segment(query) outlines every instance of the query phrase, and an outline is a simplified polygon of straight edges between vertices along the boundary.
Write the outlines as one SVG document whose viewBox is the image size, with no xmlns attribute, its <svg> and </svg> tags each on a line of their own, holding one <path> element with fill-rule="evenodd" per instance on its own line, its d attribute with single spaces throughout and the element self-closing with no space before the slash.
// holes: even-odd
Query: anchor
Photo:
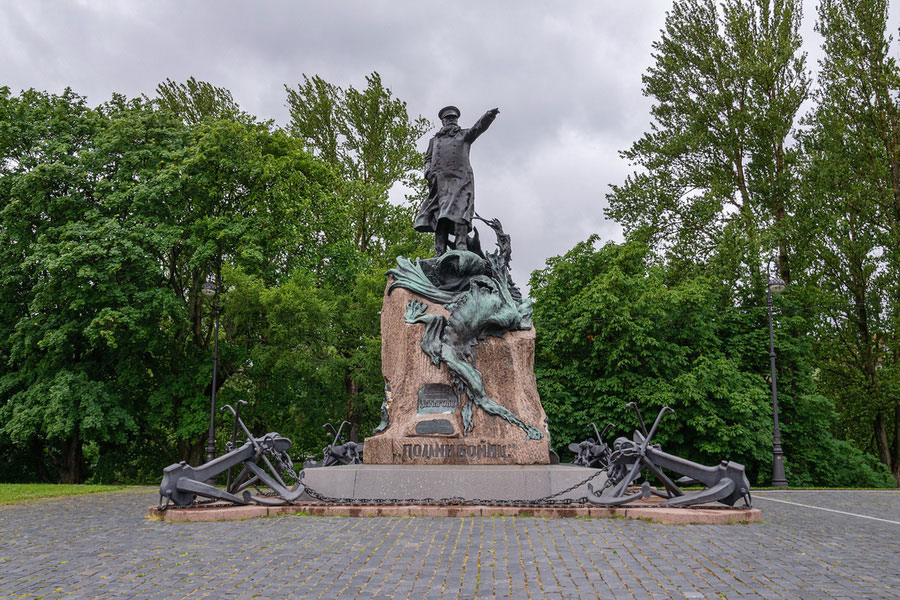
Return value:
<svg viewBox="0 0 900 600">
<path fill-rule="evenodd" d="M 181 507 L 189 506 L 198 495 L 213 500 L 223 500 L 237 504 L 259 504 L 274 505 L 295 501 L 306 491 L 301 478 L 294 471 L 292 462 L 287 452 L 292 446 L 291 440 L 273 432 L 254 438 L 237 413 L 230 405 L 224 405 L 221 410 L 229 410 L 234 417 L 236 426 L 240 427 L 247 436 L 247 442 L 234 449 L 234 440 L 228 445 L 231 449 L 223 455 L 198 467 L 192 467 L 183 461 L 166 467 L 160 487 L 160 509 L 164 509 L 170 505 Z M 261 483 L 266 484 L 279 498 L 251 495 L 247 488 Z M 225 490 L 220 489 L 208 482 L 227 470 L 229 474 Z M 241 464 L 243 468 L 232 483 L 230 477 L 230 469 Z M 284 479 L 286 475 L 295 480 L 295 485 L 289 487 Z"/>
<path fill-rule="evenodd" d="M 596 438 L 590 438 L 580 443 L 570 443 L 568 446 L 569 450 L 576 454 L 573 464 L 586 467 L 591 467 L 596 463 L 600 462 L 600 468 L 606 468 L 609 464 L 612 453 L 607 444 L 602 441 L 607 432 L 614 424 L 608 423 L 600 433 L 595 424 L 591 422 L 591 426 L 595 432 Z"/>
<path fill-rule="evenodd" d="M 640 429 L 635 431 L 631 440 L 621 436 L 614 443 L 611 453 L 599 434 L 596 442 L 585 446 L 585 452 L 597 452 L 598 457 L 607 456 L 608 488 L 595 492 L 592 485 L 588 484 L 588 500 L 593 503 L 608 506 L 617 506 L 655 495 L 666 499 L 659 505 L 670 507 L 681 507 L 716 502 L 732 506 L 742 497 L 746 506 L 750 506 L 750 485 L 743 465 L 725 460 L 715 466 L 707 466 L 664 452 L 658 444 L 650 444 L 665 414 L 676 412 L 666 405 L 659 412 L 649 432 L 636 404 L 632 402 L 626 405 L 637 413 Z M 645 481 L 639 491 L 629 494 L 625 492 L 641 475 L 645 469 L 654 475 L 664 485 L 665 491 L 658 490 Z M 679 485 L 701 483 L 707 488 L 697 492 L 685 493 Z M 663 469 L 684 475 L 676 482 L 664 473 Z M 570 445 L 580 449 L 583 443 Z M 602 451 L 602 447 L 607 447 L 607 455 Z"/>
<path fill-rule="evenodd" d="M 364 449 L 364 443 L 360 443 L 351 441 L 344 442 L 342 435 L 344 426 L 351 424 L 347 421 L 343 421 L 336 431 L 334 427 L 331 423 L 324 423 L 323 428 L 330 429 L 334 436 L 332 443 L 326 446 L 323 450 L 323 459 L 319 461 L 308 461 L 304 463 L 304 468 L 309 468 L 326 467 L 339 465 L 358 464 L 362 464 L 362 456 Z"/>
</svg>

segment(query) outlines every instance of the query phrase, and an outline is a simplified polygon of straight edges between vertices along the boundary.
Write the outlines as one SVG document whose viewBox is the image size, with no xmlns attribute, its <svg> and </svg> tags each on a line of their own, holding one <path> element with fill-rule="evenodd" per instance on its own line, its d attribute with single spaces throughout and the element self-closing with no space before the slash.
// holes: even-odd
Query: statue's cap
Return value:
<svg viewBox="0 0 900 600">
<path fill-rule="evenodd" d="M 459 109 L 457 107 L 450 105 L 452 106 L 447 106 L 441 109 L 438 114 L 439 119 L 443 119 L 447 115 L 451 113 L 458 118 L 461 114 Z"/>
</svg>

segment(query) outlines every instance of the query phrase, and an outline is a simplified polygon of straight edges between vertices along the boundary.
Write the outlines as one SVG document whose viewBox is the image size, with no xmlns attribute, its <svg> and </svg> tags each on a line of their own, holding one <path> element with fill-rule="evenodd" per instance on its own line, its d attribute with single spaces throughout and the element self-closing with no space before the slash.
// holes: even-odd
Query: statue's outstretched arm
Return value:
<svg viewBox="0 0 900 600">
<path fill-rule="evenodd" d="M 477 120 L 473 126 L 466 131 L 466 140 L 471 143 L 487 130 L 496 117 L 499 112 L 499 108 L 494 108 L 489 110 Z"/>
</svg>

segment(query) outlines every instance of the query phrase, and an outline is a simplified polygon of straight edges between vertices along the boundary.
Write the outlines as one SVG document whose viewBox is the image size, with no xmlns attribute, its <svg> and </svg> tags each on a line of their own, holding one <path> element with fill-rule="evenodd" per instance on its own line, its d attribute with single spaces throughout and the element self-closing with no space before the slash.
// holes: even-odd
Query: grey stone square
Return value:
<svg viewBox="0 0 900 600">
<path fill-rule="evenodd" d="M 217 523 L 155 522 L 144 517 L 146 507 L 156 502 L 156 489 L 144 489 L 0 506 L 0 597 L 93 598 L 186 598 L 190 597 L 363 599 L 552 598 L 897 598 L 900 587 L 900 554 L 883 550 L 895 547 L 900 534 L 900 491 L 767 491 L 754 494 L 765 522 L 747 525 L 664 525 L 632 520 L 512 518 L 428 518 L 406 517 L 361 518 L 286 516 Z"/>
</svg>

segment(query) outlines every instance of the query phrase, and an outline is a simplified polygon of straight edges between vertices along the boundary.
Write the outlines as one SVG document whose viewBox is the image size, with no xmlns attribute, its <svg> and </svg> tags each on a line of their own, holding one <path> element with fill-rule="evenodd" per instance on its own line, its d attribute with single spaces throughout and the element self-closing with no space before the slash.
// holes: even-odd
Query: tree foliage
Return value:
<svg viewBox="0 0 900 600">
<path fill-rule="evenodd" d="M 897 342 L 900 331 L 900 113 L 900 69 L 890 53 L 891 40 L 886 31 L 888 5 L 883 1 L 849 2 L 826 0 L 820 4 L 817 27 L 824 39 L 825 57 L 822 61 L 815 107 L 807 119 L 808 128 L 804 136 L 804 177 L 796 236 L 803 241 L 807 259 L 806 272 L 820 310 L 816 333 L 823 382 L 843 414 L 843 436 L 876 453 L 900 484 L 900 355 Z"/>
<path fill-rule="evenodd" d="M 339 160 L 331 160 L 294 127 L 283 130 L 241 111 L 228 90 L 192 78 L 182 84 L 166 79 L 153 98 L 129 99 L 119 95 L 94 109 L 70 89 L 59 96 L 30 90 L 16 96 L 0 88 L 0 289 L 0 437 L 26 465 L 0 469 L 1 478 L 149 480 L 172 460 L 200 461 L 208 428 L 215 301 L 222 305 L 217 403 L 250 401 L 245 417 L 252 428 L 278 430 L 297 441 L 298 452 L 312 454 L 326 442 L 321 423 L 351 418 L 355 435 L 374 424 L 382 393 L 378 318 L 386 268 L 396 252 L 415 257 L 429 246 L 411 227 L 411 207 L 388 203 L 388 192 L 395 183 L 413 183 L 412 171 L 422 162 L 414 144 L 428 123 L 407 118 L 405 105 L 391 96 L 376 73 L 365 90 L 348 89 L 335 98 Z M 213 302 L 200 294 L 203 283 L 220 274 L 223 294 Z M 220 418 L 216 441 L 220 447 L 231 433 Z M 309 112 L 298 95 L 291 96 L 293 113 Z"/>
<path fill-rule="evenodd" d="M 0 390 L 1 436 L 46 458 L 45 475 L 76 482 L 84 478 L 90 455 L 109 462 L 118 448 L 133 456 L 138 448 L 153 448 L 157 464 L 178 455 L 159 451 L 170 443 L 183 458 L 198 458 L 205 424 L 209 375 L 210 310 L 198 290 L 216 261 L 232 262 L 273 283 L 290 271 L 322 261 L 309 251 L 319 234 L 313 212 L 326 212 L 334 179 L 329 170 L 309 157 L 296 140 L 265 125 L 217 118 L 186 125 L 179 115 L 151 103 L 117 97 L 97 109 L 88 108 L 82 98 L 67 90 L 61 97 L 29 91 L 16 98 L 3 89 L 3 175 L 0 179 L 3 297 Z"/>
<path fill-rule="evenodd" d="M 782 431 L 792 482 L 825 482 L 824 473 L 845 480 L 850 470 L 833 466 L 846 463 L 848 443 L 877 454 L 899 482 L 900 408 L 896 400 L 897 268 L 900 148 L 896 106 L 898 73 L 885 32 L 886 3 L 880 0 L 857 2 L 822 0 L 817 26 L 824 39 L 825 56 L 813 96 L 799 44 L 800 3 L 795 0 L 681 0 L 674 3 L 653 54 L 654 63 L 644 77 L 644 92 L 653 99 L 651 130 L 621 154 L 639 169 L 620 186 L 613 186 L 608 214 L 622 223 L 630 240 L 648 242 L 672 281 L 683 284 L 704 274 L 721 300 L 717 310 L 753 313 L 765 304 L 766 259 L 774 256 L 776 268 L 789 287 L 776 318 L 788 333 L 777 340 Z M 746 372 L 764 375 L 768 366 L 759 358 L 766 341 L 754 338 L 763 325 L 748 325 L 744 334 L 720 332 Z M 800 124 L 799 110 L 807 98 L 814 106 Z M 816 437 L 806 425 L 812 421 L 822 429 Z M 824 456 L 833 463 L 830 472 L 821 465 Z"/>
<path fill-rule="evenodd" d="M 191 76 L 185 83 L 175 82 L 167 78 L 165 82 L 159 84 L 156 89 L 156 96 L 152 98 L 144 97 L 154 103 L 163 110 L 180 118 L 187 124 L 197 124 L 204 120 L 214 119 L 235 120 L 239 118 L 249 119 L 249 115 L 243 114 L 229 90 L 215 86 L 210 83 L 197 80 Z"/>
<path fill-rule="evenodd" d="M 410 119 L 405 102 L 395 98 L 376 72 L 366 77 L 367 86 L 362 91 L 350 86 L 345 90 L 316 76 L 310 77 L 303 75 L 303 81 L 294 88 L 285 86 L 291 116 L 290 129 L 313 154 L 334 167 L 341 176 L 342 191 L 352 210 L 350 215 L 354 246 L 365 255 L 384 254 L 392 243 L 412 236 L 409 226 L 413 201 L 421 199 L 424 183 L 421 174 L 423 160 L 415 145 L 419 138 L 432 127 L 430 122 L 422 116 Z M 388 201 L 390 191 L 398 183 L 413 191 L 406 206 L 395 206 Z"/>
<path fill-rule="evenodd" d="M 654 62 L 643 77 L 645 95 L 653 98 L 651 129 L 621 155 L 639 169 L 609 195 L 608 215 L 623 224 L 627 233 L 637 233 L 657 248 L 668 250 L 671 258 L 689 262 L 717 258 L 725 276 L 737 282 L 751 270 L 758 272 L 760 251 L 780 245 L 782 275 L 789 281 L 788 249 L 780 226 L 790 203 L 794 177 L 794 151 L 789 138 L 794 119 L 809 90 L 799 31 L 801 8 L 799 0 L 728 0 L 720 4 L 715 0 L 684 0 L 673 3 L 659 41 L 654 43 Z"/>
<path fill-rule="evenodd" d="M 766 347 L 765 311 L 736 310 L 727 304 L 728 295 L 720 283 L 706 276 L 674 277 L 675 270 L 654 263 L 650 249 L 641 242 L 609 243 L 596 250 L 593 236 L 563 256 L 550 259 L 546 269 L 534 272 L 531 282 L 537 332 L 536 375 L 556 446 L 589 437 L 588 423 L 614 422 L 613 435 L 628 435 L 639 423 L 624 404 L 635 401 L 650 420 L 663 405 L 677 411 L 663 423 L 656 438 L 668 451 L 709 465 L 727 459 L 745 464 L 752 481 L 765 484 L 771 476 L 771 400 L 765 379 Z M 886 485 L 886 474 L 863 454 L 828 434 L 836 416 L 830 402 L 816 392 L 813 380 L 801 378 L 810 369 L 781 370 L 790 383 L 782 392 L 787 468 L 793 484 Z M 779 330 L 778 346 L 787 363 L 797 365 L 809 352 Z"/>
</svg>

